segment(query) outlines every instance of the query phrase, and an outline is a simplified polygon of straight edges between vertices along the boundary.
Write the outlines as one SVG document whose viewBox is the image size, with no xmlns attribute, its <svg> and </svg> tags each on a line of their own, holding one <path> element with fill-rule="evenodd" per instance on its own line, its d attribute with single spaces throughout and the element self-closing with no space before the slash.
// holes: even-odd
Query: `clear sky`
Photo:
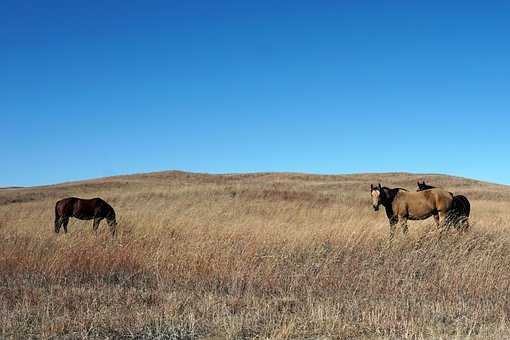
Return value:
<svg viewBox="0 0 510 340">
<path fill-rule="evenodd" d="M 98 1 L 4 1 L 0 2 L 0 154 L 0 186 L 45 184 L 120 174 L 174 169 L 215 173 L 273 171 L 287 171 L 336 174 L 341 173 L 399 171 L 444 173 L 510 184 L 509 131 L 510 117 L 510 2 L 410 1 Z"/>
</svg>

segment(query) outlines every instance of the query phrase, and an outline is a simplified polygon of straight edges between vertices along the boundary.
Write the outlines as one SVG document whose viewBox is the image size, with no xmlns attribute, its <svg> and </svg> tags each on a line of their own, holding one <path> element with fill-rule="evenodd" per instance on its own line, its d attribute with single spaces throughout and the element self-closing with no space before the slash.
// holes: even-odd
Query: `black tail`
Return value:
<svg viewBox="0 0 510 340">
<path fill-rule="evenodd" d="M 468 199 L 464 196 L 463 195 L 459 195 L 459 200 L 462 200 L 464 204 L 464 206 L 465 216 L 468 217 L 470 216 L 470 203 Z"/>
<path fill-rule="evenodd" d="M 453 206 L 452 208 L 457 215 L 460 216 L 465 217 L 469 217 L 470 215 L 470 204 L 468 200 L 465 196 L 461 195 L 457 195 L 453 197 Z"/>
<path fill-rule="evenodd" d="M 452 207 L 451 213 L 448 218 L 449 222 L 457 228 L 466 231 L 470 228 L 469 223 L 470 208 L 470 204 L 466 197 L 461 195 L 453 196 Z"/>
</svg>

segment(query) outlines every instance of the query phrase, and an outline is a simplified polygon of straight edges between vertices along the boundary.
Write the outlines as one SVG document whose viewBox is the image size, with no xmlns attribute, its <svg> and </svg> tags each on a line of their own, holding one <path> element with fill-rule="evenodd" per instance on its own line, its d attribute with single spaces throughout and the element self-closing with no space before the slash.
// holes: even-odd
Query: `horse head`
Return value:
<svg viewBox="0 0 510 340">
<path fill-rule="evenodd" d="M 107 217 L 106 218 L 108 225 L 113 236 L 114 235 L 115 235 L 117 224 L 115 211 L 112 208 L 111 210 Z"/>
<path fill-rule="evenodd" d="M 380 204 L 382 203 L 381 199 L 382 193 L 382 187 L 380 183 L 376 186 L 375 186 L 371 184 L 371 191 L 372 205 L 374 209 L 374 211 L 378 211 L 379 209 Z"/>
<path fill-rule="evenodd" d="M 424 180 L 421 184 L 418 180 L 417 185 L 417 191 L 421 191 L 430 189 L 434 188 L 434 187 L 425 183 L 425 181 Z"/>
</svg>

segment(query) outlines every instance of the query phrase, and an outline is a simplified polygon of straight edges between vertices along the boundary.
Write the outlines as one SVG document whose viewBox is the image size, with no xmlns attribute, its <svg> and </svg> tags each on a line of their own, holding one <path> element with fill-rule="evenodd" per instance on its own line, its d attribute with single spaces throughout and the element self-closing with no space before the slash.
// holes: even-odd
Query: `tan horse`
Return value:
<svg viewBox="0 0 510 340">
<path fill-rule="evenodd" d="M 380 205 L 384 205 L 390 225 L 390 239 L 394 237 L 396 223 L 401 225 L 403 235 L 407 233 L 407 220 L 422 220 L 434 216 L 435 221 L 438 226 L 445 222 L 453 204 L 453 196 L 448 192 L 442 189 L 438 188 L 417 192 L 408 192 L 406 189 L 396 188 L 391 189 L 380 185 L 376 186 L 371 185 L 371 190 L 372 204 L 375 211 L 378 211 Z"/>
</svg>

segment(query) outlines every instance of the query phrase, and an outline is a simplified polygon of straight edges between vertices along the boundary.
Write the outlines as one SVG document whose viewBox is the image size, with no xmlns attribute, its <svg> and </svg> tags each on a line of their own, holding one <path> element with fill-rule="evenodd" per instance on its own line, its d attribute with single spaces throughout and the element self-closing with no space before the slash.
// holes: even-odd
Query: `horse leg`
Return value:
<svg viewBox="0 0 510 340">
<path fill-rule="evenodd" d="M 439 227 L 440 223 L 440 221 L 439 214 L 436 214 L 432 217 L 434 217 L 434 220 L 436 224 L 436 227 Z"/>
<path fill-rule="evenodd" d="M 55 233 L 59 233 L 60 229 L 62 225 L 62 217 L 58 216 L 56 216 L 55 219 L 54 225 L 54 229 Z"/>
<path fill-rule="evenodd" d="M 395 219 L 391 218 L 389 222 L 389 238 L 391 241 L 394 237 L 396 225 L 398 221 L 399 220 Z"/>
<path fill-rule="evenodd" d="M 400 217 L 399 220 L 401 228 L 402 234 L 405 235 L 407 234 L 408 230 L 407 218 L 405 217 Z"/>
<path fill-rule="evenodd" d="M 439 239 L 441 239 L 444 233 L 449 231 L 450 226 L 450 222 L 448 218 L 450 216 L 452 216 L 453 211 L 446 211 L 448 212 L 441 211 L 443 212 L 439 212 L 440 224 L 440 232 Z"/>
<path fill-rule="evenodd" d="M 466 216 L 463 216 L 461 219 L 460 223 L 461 225 L 461 230 L 464 232 L 468 232 L 470 227 L 469 220 Z"/>
<path fill-rule="evenodd" d="M 62 221 L 64 232 L 67 233 L 67 226 L 69 221 L 69 217 L 62 217 L 61 221 Z"/>
<path fill-rule="evenodd" d="M 112 237 L 114 237 L 116 232 L 116 221 L 114 220 L 112 221 L 108 221 L 109 230 L 110 230 Z"/>
<path fill-rule="evenodd" d="M 54 229 L 55 233 L 59 233 L 59 232 L 61 225 L 61 218 L 58 213 L 56 209 L 55 208 L 55 212 Z"/>
<path fill-rule="evenodd" d="M 93 230 L 97 233 L 98 228 L 101 220 L 103 219 L 101 218 L 94 218 L 93 226 Z"/>
<path fill-rule="evenodd" d="M 444 226 L 442 227 L 445 227 L 448 221 L 448 217 L 450 214 L 450 212 L 439 211 L 439 216 L 440 224 Z"/>
</svg>

